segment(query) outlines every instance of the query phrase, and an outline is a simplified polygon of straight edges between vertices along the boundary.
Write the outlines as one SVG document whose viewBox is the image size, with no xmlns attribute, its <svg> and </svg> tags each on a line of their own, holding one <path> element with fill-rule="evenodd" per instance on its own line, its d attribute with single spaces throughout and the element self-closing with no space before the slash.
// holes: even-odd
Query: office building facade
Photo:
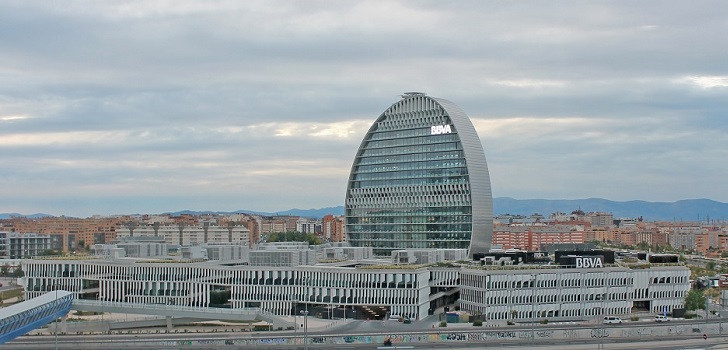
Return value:
<svg viewBox="0 0 728 350">
<path fill-rule="evenodd" d="M 483 149 L 475 129 L 466 114 L 452 102 L 420 93 L 406 93 L 403 98 L 384 111 L 377 119 L 366 134 L 358 150 L 352 166 L 345 198 L 347 240 L 354 247 L 372 246 L 376 255 L 389 256 L 393 250 L 430 248 L 441 249 L 469 249 L 469 254 L 487 252 L 490 248 L 493 227 L 492 200 L 489 175 Z"/>
<path fill-rule="evenodd" d="M 24 233 L 24 234 L 13 232 L 0 232 L 0 259 L 22 259 L 45 254 L 50 248 L 50 236 L 33 233 Z"/>
<path fill-rule="evenodd" d="M 106 259 L 53 260 L 27 259 L 21 263 L 25 276 L 18 281 L 25 288 L 27 300 L 54 290 L 56 286 L 73 293 L 76 299 L 116 303 L 136 304 L 138 308 L 149 304 L 186 306 L 204 311 L 214 307 L 211 295 L 220 290 L 230 291 L 229 307 L 233 309 L 258 308 L 262 311 L 282 316 L 293 316 L 296 308 L 306 305 L 314 310 L 328 307 L 356 311 L 356 319 L 382 319 L 389 315 L 401 315 L 418 320 L 458 299 L 461 309 L 489 320 L 542 321 L 589 320 L 600 315 L 629 315 L 635 310 L 656 313 L 684 307 L 684 299 L 690 289 L 690 271 L 687 267 L 668 264 L 653 264 L 648 268 L 632 269 L 614 266 L 581 269 L 537 266 L 465 266 L 449 267 L 413 265 L 409 266 L 371 265 L 359 262 L 357 267 L 325 266 L 321 265 L 275 266 L 229 266 L 222 262 L 162 262 L 114 258 Z M 272 250 L 266 253 L 283 253 L 290 252 Z"/>
</svg>

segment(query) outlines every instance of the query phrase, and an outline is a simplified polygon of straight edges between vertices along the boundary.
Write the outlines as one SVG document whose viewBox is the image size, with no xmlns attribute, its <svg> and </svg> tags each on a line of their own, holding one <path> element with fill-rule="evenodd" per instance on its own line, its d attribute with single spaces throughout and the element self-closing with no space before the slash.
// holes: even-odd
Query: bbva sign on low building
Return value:
<svg viewBox="0 0 728 350">
<path fill-rule="evenodd" d="M 577 264 L 575 264 L 577 268 L 600 268 L 604 267 L 603 258 L 604 257 L 599 256 L 595 256 L 597 257 L 577 257 L 575 263 Z"/>
<path fill-rule="evenodd" d="M 567 267 L 586 268 L 600 268 L 604 267 L 604 257 L 599 255 L 591 256 L 564 256 L 559 259 L 559 264 Z"/>
</svg>

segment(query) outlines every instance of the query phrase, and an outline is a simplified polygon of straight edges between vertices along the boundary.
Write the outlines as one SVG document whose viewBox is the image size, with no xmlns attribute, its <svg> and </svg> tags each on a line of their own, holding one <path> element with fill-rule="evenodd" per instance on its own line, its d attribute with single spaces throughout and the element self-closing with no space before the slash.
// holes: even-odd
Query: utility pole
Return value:
<svg viewBox="0 0 728 350">
<path fill-rule="evenodd" d="M 531 310 L 531 330 L 532 340 L 531 338 L 532 347 L 535 346 L 535 324 L 536 320 L 535 311 L 536 298 L 535 293 L 537 285 L 537 274 L 531 274 L 532 279 L 531 284 L 532 282 L 531 289 L 531 301 L 532 305 Z"/>
<path fill-rule="evenodd" d="M 300 312 L 304 315 L 304 350 L 308 350 L 307 333 L 307 318 L 309 313 L 308 309 L 308 305 L 310 300 L 309 289 L 310 281 L 311 281 L 310 277 L 305 278 L 306 288 L 306 299 L 305 310 Z"/>
<path fill-rule="evenodd" d="M 55 324 L 55 349 L 57 350 L 58 348 L 58 320 L 56 317 Z M 58 292 L 58 287 L 56 284 L 55 289 L 55 301 L 57 304 L 58 300 L 58 295 L 57 290 Z"/>
</svg>

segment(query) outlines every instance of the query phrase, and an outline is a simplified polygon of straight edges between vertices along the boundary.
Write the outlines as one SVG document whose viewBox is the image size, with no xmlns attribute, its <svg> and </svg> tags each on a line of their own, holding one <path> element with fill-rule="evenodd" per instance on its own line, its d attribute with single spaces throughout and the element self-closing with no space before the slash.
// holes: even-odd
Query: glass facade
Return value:
<svg viewBox="0 0 728 350">
<path fill-rule="evenodd" d="M 488 252 L 492 235 L 492 203 L 489 177 L 483 149 L 472 124 L 463 111 L 449 101 L 426 96 L 420 93 L 406 93 L 402 99 L 383 112 L 365 135 L 353 164 L 348 184 L 345 204 L 348 242 L 353 246 L 372 246 L 376 255 L 389 255 L 392 250 L 414 248 L 446 248 L 469 249 L 471 255 L 475 252 Z"/>
</svg>

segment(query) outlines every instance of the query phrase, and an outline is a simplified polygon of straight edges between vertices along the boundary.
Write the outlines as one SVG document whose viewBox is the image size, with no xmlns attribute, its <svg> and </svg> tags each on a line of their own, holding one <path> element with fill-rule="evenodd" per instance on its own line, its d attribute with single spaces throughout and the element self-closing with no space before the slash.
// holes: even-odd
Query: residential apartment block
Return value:
<svg viewBox="0 0 728 350">
<path fill-rule="evenodd" d="M 23 233 L 0 231 L 0 259 L 23 259 L 30 258 L 34 256 L 43 255 L 47 251 L 51 249 L 50 240 L 50 236 L 33 233 Z"/>
</svg>

